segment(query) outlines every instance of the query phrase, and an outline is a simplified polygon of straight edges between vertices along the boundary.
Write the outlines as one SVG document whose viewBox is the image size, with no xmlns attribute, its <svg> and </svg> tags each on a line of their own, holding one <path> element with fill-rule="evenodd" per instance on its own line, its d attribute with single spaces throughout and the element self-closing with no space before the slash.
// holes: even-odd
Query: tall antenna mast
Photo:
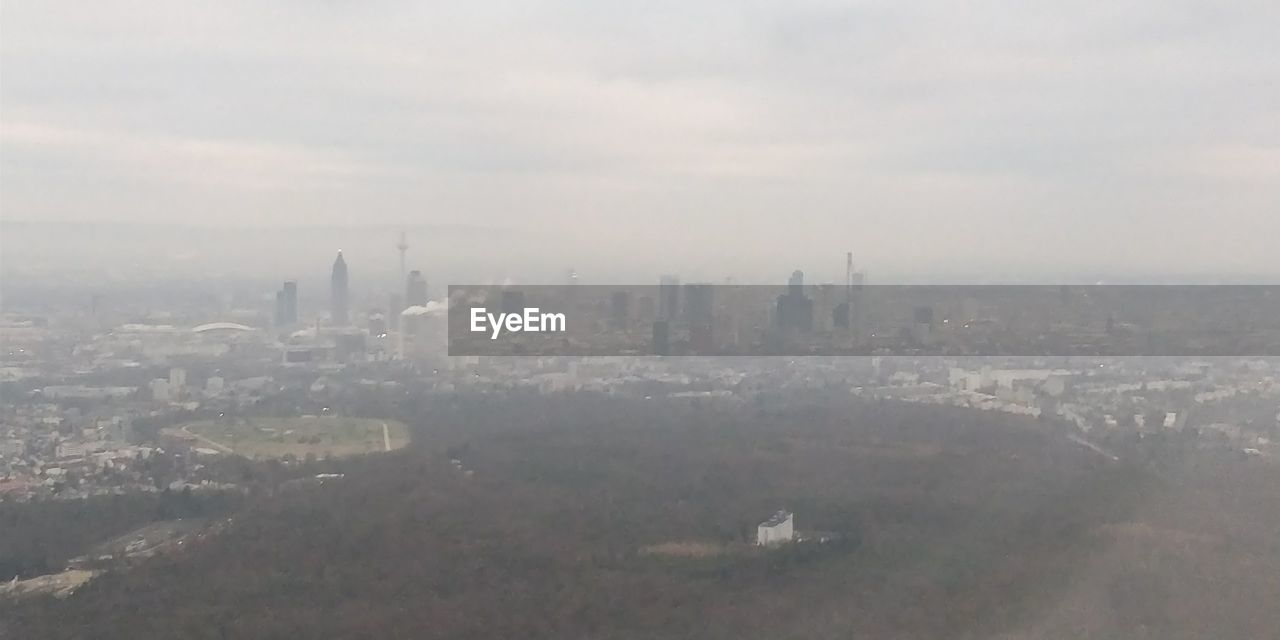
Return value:
<svg viewBox="0 0 1280 640">
<path fill-rule="evenodd" d="M 853 281 L 853 253 L 847 251 L 846 262 L 846 303 L 851 302 L 851 297 Z"/>
<path fill-rule="evenodd" d="M 402 285 L 406 278 L 406 253 L 409 247 L 407 240 L 406 234 L 403 230 L 400 235 L 400 239 L 396 247 L 399 253 L 400 278 Z"/>
</svg>

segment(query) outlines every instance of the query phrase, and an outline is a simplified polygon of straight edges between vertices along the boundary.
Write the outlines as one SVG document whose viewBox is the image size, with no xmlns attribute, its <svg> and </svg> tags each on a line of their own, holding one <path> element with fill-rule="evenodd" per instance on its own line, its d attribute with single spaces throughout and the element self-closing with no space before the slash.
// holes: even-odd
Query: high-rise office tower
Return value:
<svg viewBox="0 0 1280 640">
<path fill-rule="evenodd" d="M 419 270 L 414 270 L 409 272 L 406 281 L 406 288 L 404 300 L 407 306 L 426 306 L 428 299 L 427 281 Z"/>
<path fill-rule="evenodd" d="M 777 302 L 777 321 L 778 327 L 783 333 L 794 332 L 805 334 L 812 332 L 814 326 L 813 301 L 805 296 L 803 282 L 804 276 L 802 271 L 796 270 L 790 277 L 786 293 L 779 296 Z"/>
<path fill-rule="evenodd" d="M 287 316 L 286 319 L 289 323 L 296 323 L 299 321 L 297 281 L 288 281 L 283 284 L 283 291 L 285 295 Z"/>
<path fill-rule="evenodd" d="M 788 282 L 789 291 L 790 290 L 794 291 L 798 289 L 802 289 L 804 280 L 804 273 L 800 270 L 795 270 L 791 275 Z"/>
<path fill-rule="evenodd" d="M 297 285 L 296 281 L 286 281 L 276 295 L 275 325 L 280 328 L 298 323 L 298 306 Z"/>
<path fill-rule="evenodd" d="M 849 330 L 852 326 L 853 290 L 853 253 L 849 251 L 846 255 L 846 274 L 844 286 L 844 300 L 835 308 L 833 316 L 833 323 L 836 328 Z"/>
<path fill-rule="evenodd" d="M 850 335 L 859 340 L 864 340 L 869 335 L 868 322 L 869 315 L 868 310 L 868 292 L 865 287 L 866 279 L 865 272 L 853 271 L 851 264 L 848 277 L 849 285 L 849 291 L 848 326 L 850 330 Z"/>
<path fill-rule="evenodd" d="M 349 304 L 349 277 L 347 265 L 340 250 L 332 266 L 331 281 L 331 321 L 333 325 L 344 326 L 350 323 Z"/>
</svg>

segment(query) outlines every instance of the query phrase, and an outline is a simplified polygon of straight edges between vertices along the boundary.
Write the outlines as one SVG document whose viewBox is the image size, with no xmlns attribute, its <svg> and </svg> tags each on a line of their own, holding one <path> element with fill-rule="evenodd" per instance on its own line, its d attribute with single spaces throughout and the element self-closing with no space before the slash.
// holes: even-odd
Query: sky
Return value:
<svg viewBox="0 0 1280 640">
<path fill-rule="evenodd" d="M 465 229 L 413 238 L 412 245 L 439 261 L 485 262 L 487 254 L 502 253 L 502 270 L 576 268 L 713 276 L 785 273 L 796 267 L 841 274 L 846 250 L 873 272 L 1029 272 L 1104 271 L 1280 274 L 1280 4 L 1273 0 L 1020 2 L 590 1 L 422 3 L 405 1 L 33 2 L 0 1 L 0 216 L 4 221 L 162 224 L 226 229 L 294 227 Z M 314 248 L 316 265 L 328 264 L 335 247 Z"/>
</svg>

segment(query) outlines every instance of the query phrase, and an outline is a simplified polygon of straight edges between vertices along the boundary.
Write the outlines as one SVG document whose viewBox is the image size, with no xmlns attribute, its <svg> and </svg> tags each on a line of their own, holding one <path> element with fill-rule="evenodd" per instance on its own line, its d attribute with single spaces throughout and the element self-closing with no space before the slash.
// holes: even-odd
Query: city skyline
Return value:
<svg viewBox="0 0 1280 640">
<path fill-rule="evenodd" d="M 341 2 L 0 2 L 0 639 L 345 638 L 1035 639 L 1272 637 L 1280 623 L 1280 214 L 1280 3 L 1272 1 L 886 2 L 882 0 Z"/>
</svg>

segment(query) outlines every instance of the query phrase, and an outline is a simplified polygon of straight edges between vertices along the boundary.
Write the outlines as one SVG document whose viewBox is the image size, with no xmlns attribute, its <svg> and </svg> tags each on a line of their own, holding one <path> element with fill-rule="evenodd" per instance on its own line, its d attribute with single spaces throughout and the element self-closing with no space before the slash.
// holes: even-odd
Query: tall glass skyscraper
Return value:
<svg viewBox="0 0 1280 640">
<path fill-rule="evenodd" d="M 349 278 L 347 265 L 340 250 L 332 266 L 331 283 L 331 321 L 333 325 L 344 326 L 350 324 L 349 307 Z"/>
</svg>

